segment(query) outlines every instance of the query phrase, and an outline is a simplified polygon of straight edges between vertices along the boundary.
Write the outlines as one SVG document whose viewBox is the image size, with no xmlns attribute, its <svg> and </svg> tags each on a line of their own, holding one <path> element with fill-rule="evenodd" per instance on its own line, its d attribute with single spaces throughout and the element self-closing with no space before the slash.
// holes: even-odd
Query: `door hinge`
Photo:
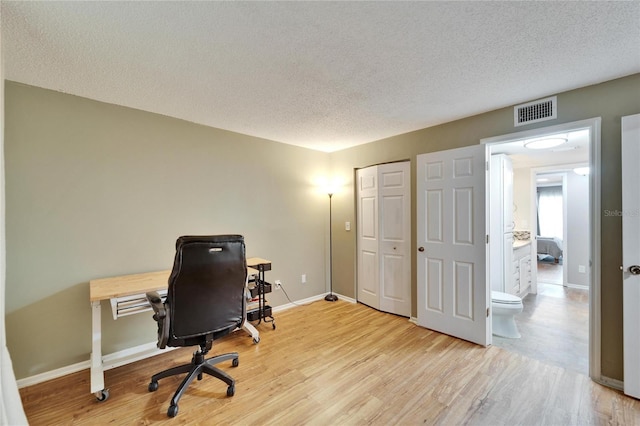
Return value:
<svg viewBox="0 0 640 426">
<path fill-rule="evenodd" d="M 486 244 L 489 244 L 489 234 L 487 234 L 486 237 Z"/>
<path fill-rule="evenodd" d="M 486 316 L 489 317 L 490 313 L 490 308 L 487 308 L 486 311 L 487 312 Z"/>
<path fill-rule="evenodd" d="M 485 161 L 486 169 L 486 171 L 489 171 L 489 161 Z"/>
</svg>

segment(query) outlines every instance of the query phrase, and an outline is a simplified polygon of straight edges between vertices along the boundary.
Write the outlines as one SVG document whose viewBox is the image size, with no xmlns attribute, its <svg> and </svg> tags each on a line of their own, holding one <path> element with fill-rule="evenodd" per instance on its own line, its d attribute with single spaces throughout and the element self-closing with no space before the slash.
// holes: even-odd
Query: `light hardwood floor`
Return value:
<svg viewBox="0 0 640 426">
<path fill-rule="evenodd" d="M 236 350 L 240 355 L 240 365 L 234 368 L 229 364 L 221 366 L 237 380 L 235 396 L 226 398 L 226 385 L 211 376 L 194 382 L 180 400 L 178 416 L 172 419 L 166 416 L 169 401 L 181 379 L 176 377 L 161 380 L 159 389 L 151 394 L 147 389 L 150 375 L 170 366 L 189 361 L 191 350 L 187 347 L 107 371 L 105 381 L 112 395 L 106 402 L 97 402 L 89 392 L 89 370 L 20 390 L 25 410 L 31 425 L 101 424 L 157 424 L 300 425 L 416 424 L 535 425 L 640 424 L 640 402 L 591 381 L 589 377 L 494 347 L 485 348 L 419 327 L 406 319 L 340 300 L 332 303 L 323 300 L 276 314 L 277 329 L 260 325 L 261 341 L 257 346 L 242 330 L 214 344 L 212 354 Z M 150 317 L 150 328 L 155 326 Z"/>
</svg>

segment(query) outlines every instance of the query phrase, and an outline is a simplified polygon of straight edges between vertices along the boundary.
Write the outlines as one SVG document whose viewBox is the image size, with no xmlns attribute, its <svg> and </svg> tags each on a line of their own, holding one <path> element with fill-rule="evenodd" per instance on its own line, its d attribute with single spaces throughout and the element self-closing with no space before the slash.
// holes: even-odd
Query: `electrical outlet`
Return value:
<svg viewBox="0 0 640 426">
<path fill-rule="evenodd" d="M 280 290 L 281 288 L 281 281 L 279 280 L 275 280 L 275 290 Z"/>
</svg>

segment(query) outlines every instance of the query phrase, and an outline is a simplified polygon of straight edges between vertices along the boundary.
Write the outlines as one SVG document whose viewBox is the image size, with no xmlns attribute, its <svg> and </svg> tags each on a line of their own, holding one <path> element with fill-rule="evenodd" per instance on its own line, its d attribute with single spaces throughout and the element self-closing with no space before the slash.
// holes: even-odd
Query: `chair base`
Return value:
<svg viewBox="0 0 640 426">
<path fill-rule="evenodd" d="M 235 367 L 239 365 L 239 354 L 235 352 L 219 355 L 205 359 L 206 352 L 199 350 L 193 354 L 192 363 L 174 367 L 153 375 L 148 387 L 148 391 L 154 391 L 158 389 L 158 380 L 178 374 L 188 373 L 179 386 L 171 400 L 170 406 L 167 413 L 168 417 L 175 417 L 178 412 L 178 402 L 189 385 L 196 377 L 200 381 L 204 374 L 210 375 L 223 381 L 228 385 L 227 392 L 227 396 L 233 396 L 235 392 L 235 380 L 225 372 L 215 367 L 214 365 L 228 360 L 232 360 L 232 366 Z"/>
</svg>

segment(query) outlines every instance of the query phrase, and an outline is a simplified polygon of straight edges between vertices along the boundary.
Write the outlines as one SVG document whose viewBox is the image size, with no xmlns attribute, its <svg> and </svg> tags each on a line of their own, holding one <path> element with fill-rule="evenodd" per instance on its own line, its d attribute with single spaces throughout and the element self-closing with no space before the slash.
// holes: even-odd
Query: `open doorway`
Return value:
<svg viewBox="0 0 640 426">
<path fill-rule="evenodd" d="M 567 225 L 567 215 L 569 207 L 567 203 L 566 184 L 567 177 L 566 173 L 555 171 L 536 173 L 535 180 L 535 191 L 536 215 L 535 220 L 537 232 L 535 233 L 536 245 L 536 256 L 534 266 L 537 270 L 537 283 L 543 283 L 566 286 L 566 268 L 563 267 L 565 256 L 564 246 L 567 241 L 566 233 Z"/>
<path fill-rule="evenodd" d="M 594 125 L 586 126 L 582 122 L 532 131 L 486 140 L 491 155 L 505 155 L 513 170 L 512 194 L 513 246 L 507 249 L 510 257 L 505 256 L 501 261 L 511 263 L 506 267 L 513 274 L 504 273 L 504 291 L 522 298 L 524 311 L 515 317 L 522 337 L 514 340 L 493 335 L 493 345 L 554 365 L 595 377 L 590 368 L 594 361 L 592 355 L 594 342 L 590 342 L 590 305 L 599 293 L 599 282 L 594 272 L 598 268 L 591 263 L 595 250 L 593 230 L 594 192 L 595 180 L 579 168 L 597 164 L 594 153 Z M 557 139 L 557 145 L 539 149 L 524 146 L 532 141 Z M 530 263 L 523 263 L 522 259 L 530 259 Z"/>
</svg>

